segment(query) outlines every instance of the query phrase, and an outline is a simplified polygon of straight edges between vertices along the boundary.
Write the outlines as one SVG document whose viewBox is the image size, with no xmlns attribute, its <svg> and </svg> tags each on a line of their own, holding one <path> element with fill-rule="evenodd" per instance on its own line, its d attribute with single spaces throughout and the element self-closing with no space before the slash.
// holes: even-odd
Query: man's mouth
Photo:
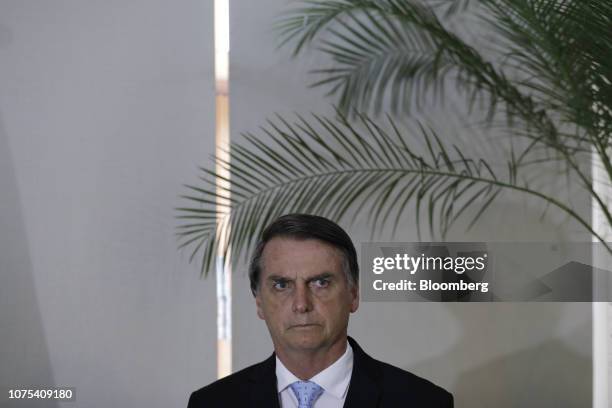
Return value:
<svg viewBox="0 0 612 408">
<path fill-rule="evenodd" d="M 309 328 L 317 326 L 320 326 L 317 324 L 313 324 L 315 323 L 310 324 L 311 323 L 307 324 L 298 324 L 290 326 L 290 328 L 299 328 L 297 329 L 304 328 Z"/>
</svg>

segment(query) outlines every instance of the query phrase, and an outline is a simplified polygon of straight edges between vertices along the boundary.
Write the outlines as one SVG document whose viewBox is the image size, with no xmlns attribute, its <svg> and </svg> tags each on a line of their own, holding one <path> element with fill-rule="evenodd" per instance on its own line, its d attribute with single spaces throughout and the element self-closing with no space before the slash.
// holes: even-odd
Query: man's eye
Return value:
<svg viewBox="0 0 612 408">
<path fill-rule="evenodd" d="M 329 280 L 324 278 L 320 278 L 313 281 L 314 286 L 317 288 L 323 288 L 328 287 L 330 282 Z"/>
<path fill-rule="evenodd" d="M 287 288 L 288 286 L 288 282 L 284 281 L 275 281 L 273 284 L 273 288 L 277 290 L 282 290 Z"/>
</svg>

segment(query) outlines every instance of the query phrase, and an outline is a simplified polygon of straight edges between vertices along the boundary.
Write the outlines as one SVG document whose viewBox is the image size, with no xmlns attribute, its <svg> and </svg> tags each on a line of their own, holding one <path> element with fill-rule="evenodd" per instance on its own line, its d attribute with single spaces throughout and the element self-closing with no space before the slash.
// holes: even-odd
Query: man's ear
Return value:
<svg viewBox="0 0 612 408">
<path fill-rule="evenodd" d="M 257 310 L 257 314 L 260 319 L 265 320 L 265 319 L 261 303 L 261 299 L 260 295 L 259 290 L 258 290 L 255 296 L 256 306 Z"/>
<path fill-rule="evenodd" d="M 356 312 L 359 306 L 359 286 L 356 284 L 352 284 L 349 290 L 351 298 L 351 305 L 350 309 L 351 313 L 352 313 Z"/>
</svg>

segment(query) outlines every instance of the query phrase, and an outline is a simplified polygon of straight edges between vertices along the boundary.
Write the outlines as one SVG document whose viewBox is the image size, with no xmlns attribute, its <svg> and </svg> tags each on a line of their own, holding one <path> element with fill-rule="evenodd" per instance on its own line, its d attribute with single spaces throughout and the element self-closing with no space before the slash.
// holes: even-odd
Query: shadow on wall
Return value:
<svg viewBox="0 0 612 408">
<path fill-rule="evenodd" d="M 0 189 L 2 196 L 0 202 L 0 386 L 20 388 L 35 387 L 51 387 L 55 386 L 34 283 L 32 266 L 16 176 L 7 135 L 0 117 Z M 0 407 L 59 407 L 58 403 L 52 401 L 40 402 L 16 400 L 11 403 L 7 400 L 4 389 L 0 398 Z"/>
<path fill-rule="evenodd" d="M 481 396 L 483 402 L 490 402 L 481 406 L 510 407 L 540 407 L 544 408 L 573 407 L 579 408 L 592 406 L 591 361 L 568 348 L 560 340 L 552 340 L 489 362 L 464 373 L 455 388 L 459 397 L 456 402 L 457 407 L 469 406 L 476 407 L 471 401 L 469 405 L 462 404 L 461 395 L 471 392 Z M 489 382 L 488 389 L 479 390 L 474 384 Z M 516 386 L 516 378 L 523 378 L 521 387 Z M 514 382 L 514 387 L 506 386 Z M 513 402 L 504 403 L 512 398 Z M 469 382 L 463 380 L 469 377 Z"/>
<path fill-rule="evenodd" d="M 450 389 L 455 396 L 455 408 L 508 408 L 512 407 L 567 408 L 580 408 L 592 406 L 592 375 L 591 350 L 581 352 L 572 348 L 571 344 L 590 345 L 591 339 L 590 303 L 573 304 L 551 303 L 509 304 L 496 304 L 449 305 L 448 309 L 464 326 L 463 334 L 448 351 L 435 357 L 405 368 L 418 373 L 426 378 L 431 378 L 436 373 L 448 372 L 450 366 L 471 367 L 460 371 Z M 585 323 L 577 325 L 571 332 L 555 337 L 557 327 L 567 307 L 585 315 Z M 516 340 L 519 344 L 535 332 L 540 339 L 529 346 L 518 349 L 511 344 Z M 489 355 L 492 349 L 497 351 L 494 357 L 477 362 L 466 361 L 467 356 L 476 356 L 481 349 L 483 356 Z M 504 348 L 509 350 L 507 354 L 500 353 Z M 509 320 L 497 321 L 505 318 Z"/>
</svg>

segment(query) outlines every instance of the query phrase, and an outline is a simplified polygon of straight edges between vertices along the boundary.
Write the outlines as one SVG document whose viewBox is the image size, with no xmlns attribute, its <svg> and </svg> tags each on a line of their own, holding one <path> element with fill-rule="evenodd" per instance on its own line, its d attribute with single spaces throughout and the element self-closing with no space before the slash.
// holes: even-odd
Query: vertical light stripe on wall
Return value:
<svg viewBox="0 0 612 408">
<path fill-rule="evenodd" d="M 612 377 L 610 374 L 612 370 L 612 304 L 608 302 L 593 302 L 593 408 L 609 408 L 612 401 L 610 394 Z M 592 177 L 594 190 L 604 198 L 606 205 L 610 205 L 609 199 L 612 192 L 606 180 L 607 176 L 599 155 L 592 154 Z M 592 223 L 595 231 L 603 237 L 609 243 L 612 239 L 612 233 L 605 217 L 598 207 L 598 203 L 593 198 L 592 207 Z M 609 259 L 609 253 L 598 244 L 593 249 L 593 266 L 602 265 L 605 259 Z M 594 293 L 601 292 L 607 296 L 611 288 L 609 279 L 603 282 L 594 279 Z"/>
<path fill-rule="evenodd" d="M 229 130 L 229 0 L 214 0 L 214 21 L 216 108 L 216 156 L 228 161 Z M 231 270 L 228 261 L 218 255 L 216 265 L 217 293 L 217 375 L 219 379 L 230 374 L 232 370 L 231 295 Z M 228 182 L 217 178 L 217 192 L 227 191 Z M 216 172 L 226 180 L 230 180 L 227 170 L 217 164 Z M 218 236 L 219 243 L 218 254 L 224 254 L 224 237 Z M 228 204 L 218 197 L 217 204 Z"/>
</svg>

